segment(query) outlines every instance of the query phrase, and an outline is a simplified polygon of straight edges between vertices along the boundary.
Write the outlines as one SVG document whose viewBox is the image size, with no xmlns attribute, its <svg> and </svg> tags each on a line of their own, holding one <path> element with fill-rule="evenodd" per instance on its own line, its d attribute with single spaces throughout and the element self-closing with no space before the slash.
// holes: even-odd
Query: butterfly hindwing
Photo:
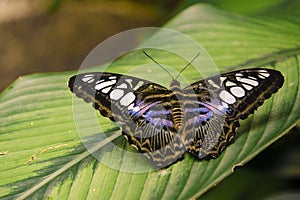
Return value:
<svg viewBox="0 0 300 200">
<path fill-rule="evenodd" d="M 171 93 L 173 92 L 159 85 L 150 83 L 144 85 L 137 89 L 136 93 L 137 99 L 133 107 L 128 110 L 131 121 L 126 124 L 122 127 L 123 133 L 131 144 L 135 145 L 139 151 L 146 154 L 153 162 L 158 167 L 167 166 L 182 157 L 186 150 L 182 143 L 181 137 L 178 133 L 178 128 L 173 114 L 174 110 L 174 106 L 170 103 L 176 100 L 176 96 Z"/>
</svg>

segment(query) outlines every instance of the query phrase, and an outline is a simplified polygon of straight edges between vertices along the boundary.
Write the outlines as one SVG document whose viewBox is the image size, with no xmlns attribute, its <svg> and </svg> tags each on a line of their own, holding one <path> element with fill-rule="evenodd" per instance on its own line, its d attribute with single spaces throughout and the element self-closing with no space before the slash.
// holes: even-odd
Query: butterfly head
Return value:
<svg viewBox="0 0 300 200">
<path fill-rule="evenodd" d="M 174 79 L 174 81 L 173 79 L 170 83 L 170 88 L 180 88 L 180 82 L 179 81 Z"/>
<path fill-rule="evenodd" d="M 143 51 L 144 54 L 159 66 L 165 71 L 167 72 L 172 79 L 171 83 L 170 84 L 170 88 L 172 89 L 176 88 L 180 88 L 180 82 L 178 81 L 177 80 L 180 75 L 187 67 L 191 65 L 191 63 L 201 54 L 199 53 L 185 66 L 180 70 L 175 78 L 172 75 L 167 69 L 158 62 L 151 57 L 146 51 Z"/>
</svg>

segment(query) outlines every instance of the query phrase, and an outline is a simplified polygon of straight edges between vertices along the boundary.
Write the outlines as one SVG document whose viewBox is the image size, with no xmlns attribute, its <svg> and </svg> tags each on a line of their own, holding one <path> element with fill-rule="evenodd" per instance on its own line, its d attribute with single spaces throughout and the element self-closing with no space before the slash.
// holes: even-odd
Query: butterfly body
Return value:
<svg viewBox="0 0 300 200">
<path fill-rule="evenodd" d="M 86 73 L 71 77 L 69 83 L 71 91 L 87 102 L 92 102 L 94 107 L 104 116 L 114 121 L 121 123 L 122 132 L 130 144 L 134 145 L 140 152 L 145 154 L 158 167 L 167 166 L 182 158 L 185 152 L 189 152 L 198 159 L 215 158 L 234 140 L 236 130 L 239 126 L 239 121 L 251 114 L 268 98 L 282 86 L 284 79 L 279 71 L 268 69 L 253 68 L 255 69 L 241 70 L 227 73 L 201 80 L 183 88 L 177 80 L 172 80 L 168 89 L 158 84 L 142 79 L 130 76 L 112 73 Z"/>
</svg>

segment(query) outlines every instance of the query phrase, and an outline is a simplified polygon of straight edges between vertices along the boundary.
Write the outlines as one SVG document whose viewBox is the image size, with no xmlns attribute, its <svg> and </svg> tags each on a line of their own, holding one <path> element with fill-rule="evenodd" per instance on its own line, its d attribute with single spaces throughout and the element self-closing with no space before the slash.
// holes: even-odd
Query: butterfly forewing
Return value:
<svg viewBox="0 0 300 200">
<path fill-rule="evenodd" d="M 255 68 L 230 72 L 198 81 L 181 90 L 179 81 L 173 80 L 170 85 L 170 89 L 140 78 L 112 73 L 86 73 L 71 77 L 69 83 L 71 91 L 87 102 L 92 102 L 94 107 L 104 116 L 121 123 L 122 132 L 131 144 L 137 147 L 139 151 L 146 154 L 156 167 L 164 167 L 178 161 L 187 150 L 198 159 L 218 157 L 221 153 L 235 137 L 236 130 L 239 125 L 239 120 L 244 119 L 282 86 L 284 79 L 280 72 L 275 70 Z"/>
</svg>

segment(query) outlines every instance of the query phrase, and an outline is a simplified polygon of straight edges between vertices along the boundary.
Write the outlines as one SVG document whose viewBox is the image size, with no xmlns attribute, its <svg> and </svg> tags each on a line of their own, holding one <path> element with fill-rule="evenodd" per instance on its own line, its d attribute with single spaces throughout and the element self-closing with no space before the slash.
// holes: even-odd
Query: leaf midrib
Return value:
<svg viewBox="0 0 300 200">
<path fill-rule="evenodd" d="M 291 57 L 293 57 L 297 55 L 300 55 L 300 46 L 297 47 L 288 49 L 286 49 L 276 52 L 266 55 L 260 58 L 250 59 L 238 65 L 239 66 L 243 68 L 254 67 L 261 67 L 274 64 L 274 63 L 278 62 L 283 61 Z M 228 68 L 230 68 L 229 66 Z"/>
</svg>

